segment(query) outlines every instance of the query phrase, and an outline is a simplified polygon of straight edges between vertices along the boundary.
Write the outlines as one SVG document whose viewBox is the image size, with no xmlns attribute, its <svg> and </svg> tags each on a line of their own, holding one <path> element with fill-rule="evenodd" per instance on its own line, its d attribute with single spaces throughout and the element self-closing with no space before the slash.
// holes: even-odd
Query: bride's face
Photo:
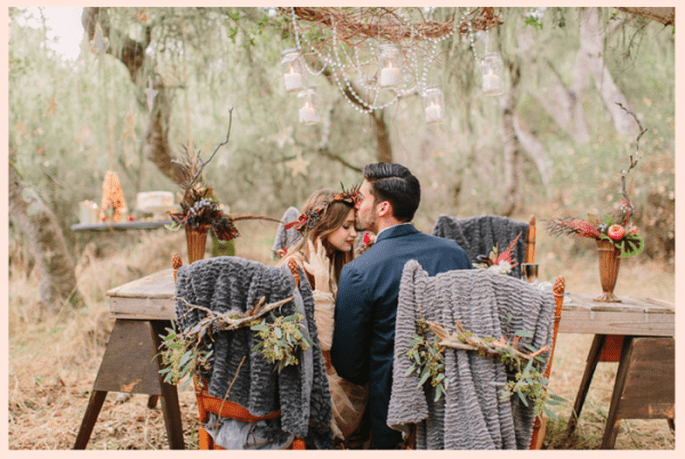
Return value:
<svg viewBox="0 0 685 459">
<path fill-rule="evenodd" d="M 355 239 L 357 235 L 355 228 L 355 210 L 351 208 L 345 220 L 341 226 L 327 236 L 327 240 L 331 247 L 342 252 L 347 252 L 351 250 Z"/>
</svg>

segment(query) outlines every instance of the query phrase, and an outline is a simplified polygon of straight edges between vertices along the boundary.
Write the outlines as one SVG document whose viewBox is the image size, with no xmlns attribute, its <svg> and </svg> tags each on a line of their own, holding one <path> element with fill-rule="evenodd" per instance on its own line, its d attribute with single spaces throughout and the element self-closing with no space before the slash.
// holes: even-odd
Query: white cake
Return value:
<svg viewBox="0 0 685 459">
<path fill-rule="evenodd" d="M 156 216 L 162 216 L 168 210 L 175 210 L 174 197 L 173 192 L 161 191 L 150 191 L 148 192 L 141 192 L 137 193 L 137 205 L 136 209 L 142 212 L 148 213 L 152 213 Z"/>
</svg>

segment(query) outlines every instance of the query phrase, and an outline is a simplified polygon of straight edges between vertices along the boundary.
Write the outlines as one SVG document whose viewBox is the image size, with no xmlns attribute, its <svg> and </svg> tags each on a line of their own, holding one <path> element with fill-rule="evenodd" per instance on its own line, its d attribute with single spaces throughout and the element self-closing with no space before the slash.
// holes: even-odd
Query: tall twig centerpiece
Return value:
<svg viewBox="0 0 685 459">
<path fill-rule="evenodd" d="M 212 188 L 207 186 L 202 178 L 203 169 L 214 157 L 220 148 L 228 143 L 232 124 L 232 107 L 229 112 L 229 123 L 225 140 L 217 146 L 207 160 L 202 160 L 201 151 L 193 151 L 192 146 L 184 146 L 184 155 L 181 160 L 171 160 L 179 165 L 181 171 L 179 185 L 183 191 L 183 195 L 179 197 L 181 212 L 168 212 L 174 223 L 168 229 L 179 229 L 184 226 L 186 234 L 189 264 L 204 257 L 208 232 L 212 231 L 217 238 L 222 241 L 229 241 L 241 235 L 233 223 L 238 220 L 259 219 L 268 220 L 280 223 L 280 220 L 262 215 L 245 214 L 234 217 L 228 214 L 224 213 L 222 204 L 214 197 Z"/>
<path fill-rule="evenodd" d="M 642 252 L 644 247 L 644 240 L 638 233 L 637 227 L 630 222 L 635 210 L 627 191 L 626 178 L 628 174 L 637 164 L 640 157 L 639 150 L 639 140 L 648 129 L 643 128 L 639 120 L 634 113 L 625 108 L 621 103 L 616 104 L 634 118 L 640 130 L 636 140 L 635 152 L 629 156 L 629 167 L 621 171 L 621 187 L 622 201 L 614 212 L 598 217 L 589 213 L 586 221 L 575 218 L 557 218 L 550 221 L 547 226 L 548 232 L 553 235 L 573 235 L 581 237 L 595 239 L 598 251 L 600 280 L 604 293 L 594 300 L 605 302 L 621 302 L 613 293 L 617 278 L 620 264 L 620 259 L 632 257 Z"/>
</svg>

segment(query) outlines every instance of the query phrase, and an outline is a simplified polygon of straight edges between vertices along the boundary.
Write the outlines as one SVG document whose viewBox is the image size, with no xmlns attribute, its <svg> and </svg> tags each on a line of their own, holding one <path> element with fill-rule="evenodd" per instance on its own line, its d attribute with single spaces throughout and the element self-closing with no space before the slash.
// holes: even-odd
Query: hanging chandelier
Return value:
<svg viewBox="0 0 685 459">
<path fill-rule="evenodd" d="M 454 17 L 444 22 L 430 20 L 432 9 L 390 7 L 368 8 L 324 8 L 291 7 L 278 10 L 291 21 L 291 30 L 296 47 L 282 52 L 282 66 L 285 89 L 289 92 L 297 92 L 300 102 L 300 120 L 309 124 L 319 116 L 301 116 L 313 108 L 311 101 L 315 99 L 316 88 L 307 85 L 307 74 L 314 76 L 324 75 L 332 79 L 352 108 L 361 113 L 369 113 L 386 108 L 405 95 L 420 94 L 424 99 L 427 123 L 441 122 L 444 113 L 442 91 L 431 79 L 431 68 L 439 64 L 439 44 L 455 34 L 468 36 L 474 56 L 485 72 L 484 61 L 478 61 L 474 44 L 474 32 L 481 31 L 486 32 L 500 24 L 501 8 L 463 8 L 457 23 Z M 501 65 L 498 74 L 484 73 L 483 88 L 487 77 L 489 90 L 485 94 L 498 95 L 494 88 L 501 89 Z M 497 66 L 489 65 L 488 72 L 497 72 Z M 299 95 L 300 91 L 308 92 L 309 96 Z"/>
</svg>

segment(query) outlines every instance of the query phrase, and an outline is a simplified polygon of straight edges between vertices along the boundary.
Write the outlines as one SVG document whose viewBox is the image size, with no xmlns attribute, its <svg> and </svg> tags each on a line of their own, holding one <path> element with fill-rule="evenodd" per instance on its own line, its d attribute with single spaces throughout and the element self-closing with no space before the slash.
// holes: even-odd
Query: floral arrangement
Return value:
<svg viewBox="0 0 685 459">
<path fill-rule="evenodd" d="M 638 228 L 629 222 L 633 212 L 631 203 L 624 198 L 618 208 L 612 213 L 598 217 L 589 213 L 586 221 L 575 218 L 559 218 L 551 220 L 547 226 L 548 232 L 553 235 L 573 235 L 585 238 L 610 241 L 620 253 L 619 257 L 626 258 L 634 256 L 642 252 L 644 248 L 644 240 L 638 233 Z"/>
<path fill-rule="evenodd" d="M 220 147 L 228 143 L 232 121 L 232 108 L 226 140 L 218 145 L 214 151 L 206 161 L 202 160 L 201 151 L 194 152 L 190 146 L 183 145 L 184 154 L 181 160 L 171 160 L 179 166 L 178 171 L 180 177 L 179 184 L 184 191 L 183 195 L 178 195 L 181 208 L 180 212 L 168 212 L 173 222 L 169 229 L 176 230 L 182 227 L 190 227 L 202 232 L 212 231 L 220 241 L 228 241 L 237 238 L 240 234 L 234 224 L 235 221 L 249 219 L 262 219 L 281 223 L 280 220 L 261 215 L 244 215 L 233 217 L 223 212 L 223 206 L 213 195 L 213 190 L 204 183 L 201 178 L 202 171 L 215 155 Z"/>
<path fill-rule="evenodd" d="M 494 271 L 501 274 L 509 274 L 514 267 L 518 265 L 513 258 L 514 251 L 518 240 L 522 234 L 522 232 L 520 232 L 502 253 L 499 253 L 498 244 L 493 248 L 489 256 L 479 255 L 477 258 L 481 263 L 474 264 L 475 267 L 487 269 Z"/>
</svg>

